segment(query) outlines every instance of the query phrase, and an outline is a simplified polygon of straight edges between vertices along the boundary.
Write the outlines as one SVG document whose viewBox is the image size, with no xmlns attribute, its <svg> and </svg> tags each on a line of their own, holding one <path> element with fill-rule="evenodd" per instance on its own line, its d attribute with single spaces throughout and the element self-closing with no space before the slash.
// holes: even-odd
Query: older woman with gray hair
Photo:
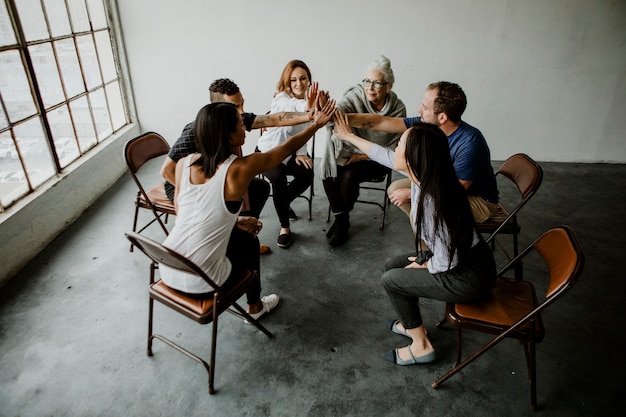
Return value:
<svg viewBox="0 0 626 417">
<path fill-rule="evenodd" d="M 389 172 L 387 168 L 369 159 L 367 155 L 349 144 L 343 142 L 333 134 L 333 126 L 327 128 L 327 140 L 321 163 L 321 179 L 335 219 L 326 236 L 331 247 L 341 245 L 348 239 L 350 213 L 359 195 L 359 184 L 375 178 L 382 178 Z M 361 83 L 353 86 L 347 90 L 337 104 L 338 109 L 345 113 L 370 113 L 394 117 L 405 117 L 406 109 L 403 103 L 392 90 L 395 78 L 388 58 L 382 55 L 369 65 Z M 399 141 L 399 134 L 354 128 L 357 135 L 372 142 L 393 150 Z"/>
</svg>

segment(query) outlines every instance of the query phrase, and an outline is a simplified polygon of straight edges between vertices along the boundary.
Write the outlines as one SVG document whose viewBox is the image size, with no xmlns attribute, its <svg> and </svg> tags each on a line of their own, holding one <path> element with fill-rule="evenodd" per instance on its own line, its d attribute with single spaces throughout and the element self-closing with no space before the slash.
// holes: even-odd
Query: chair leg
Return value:
<svg viewBox="0 0 626 417">
<path fill-rule="evenodd" d="M 153 330 L 153 318 L 154 306 L 154 302 L 152 298 L 149 298 L 149 314 L 148 331 L 147 354 L 149 356 L 153 356 L 152 350 Z"/>
<path fill-rule="evenodd" d="M 531 410 L 535 412 L 538 408 L 537 402 L 536 385 L 536 350 L 534 341 L 529 341 L 531 342 L 524 343 L 524 349 L 526 358 L 529 377 L 530 388 L 530 392 Z"/>
<path fill-rule="evenodd" d="M 214 307 L 213 312 L 212 334 L 211 347 L 210 359 L 209 372 L 209 379 L 208 388 L 209 394 L 213 394 L 215 392 L 214 385 L 215 362 L 216 354 L 217 331 L 218 329 L 218 309 Z"/>
</svg>

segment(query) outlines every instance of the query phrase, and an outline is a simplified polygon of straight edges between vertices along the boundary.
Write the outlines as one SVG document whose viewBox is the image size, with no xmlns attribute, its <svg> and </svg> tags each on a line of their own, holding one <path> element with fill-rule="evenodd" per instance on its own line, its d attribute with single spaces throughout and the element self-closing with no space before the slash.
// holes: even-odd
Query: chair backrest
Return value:
<svg viewBox="0 0 626 417">
<path fill-rule="evenodd" d="M 501 165 L 495 174 L 500 174 L 505 176 L 515 183 L 523 200 L 527 200 L 539 187 L 542 181 L 543 173 L 541 166 L 528 156 L 520 153 L 510 157 Z"/>
<path fill-rule="evenodd" d="M 154 132 L 148 132 L 128 141 L 125 146 L 124 152 L 126 163 L 130 172 L 134 175 L 141 167 L 143 165 L 150 160 L 168 153 L 170 149 L 168 142 L 160 135 Z"/>
<path fill-rule="evenodd" d="M 573 230 L 568 226 L 558 226 L 547 231 L 538 238 L 532 245 L 533 249 L 537 251 L 545 261 L 549 271 L 549 281 L 546 293 L 546 299 L 559 295 L 571 287 L 578 278 L 582 270 L 584 263 L 584 255 Z"/>
<path fill-rule="evenodd" d="M 132 244 L 138 248 L 155 263 L 165 265 L 171 268 L 199 276 L 212 286 L 217 291 L 219 287 L 214 281 L 210 279 L 202 269 L 193 262 L 184 256 L 172 250 L 153 240 L 133 231 L 127 231 L 125 234 Z"/>
</svg>

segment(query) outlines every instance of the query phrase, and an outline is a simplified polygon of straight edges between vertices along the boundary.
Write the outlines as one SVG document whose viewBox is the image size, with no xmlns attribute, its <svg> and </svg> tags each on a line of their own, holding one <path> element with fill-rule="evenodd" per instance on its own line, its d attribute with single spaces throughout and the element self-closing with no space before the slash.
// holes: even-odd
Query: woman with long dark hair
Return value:
<svg viewBox="0 0 626 417">
<path fill-rule="evenodd" d="M 408 176 L 411 181 L 411 221 L 415 238 L 415 249 L 409 253 L 386 260 L 382 283 L 400 320 L 387 320 L 389 331 L 412 339 L 412 343 L 408 346 L 387 352 L 384 357 L 397 365 L 410 365 L 435 361 L 435 350 L 427 335 L 421 316 L 418 302 L 420 297 L 462 303 L 480 300 L 488 295 L 495 282 L 496 276 L 495 262 L 489 247 L 475 230 L 473 217 L 465 191 L 457 179 L 450 157 L 447 139 L 444 133 L 436 126 L 424 123 L 416 123 L 403 134 L 394 152 L 354 135 L 351 131 L 345 114 L 338 114 L 335 118 L 335 134 L 340 138 L 358 147 L 372 159 Z"/>
<path fill-rule="evenodd" d="M 270 151 L 254 153 L 244 157 L 235 156 L 235 149 L 244 144 L 246 132 L 242 119 L 235 105 L 228 103 L 212 103 L 202 108 L 198 113 L 195 124 L 196 146 L 200 153 L 193 153 L 179 161 L 176 166 L 176 181 L 174 201 L 177 213 L 175 226 L 164 242 L 165 246 L 189 258 L 199 266 L 219 285 L 228 285 L 229 278 L 238 276 L 243 269 L 260 270 L 258 233 L 263 225 L 255 217 L 239 217 L 243 197 L 251 180 L 261 173 L 279 164 L 283 159 L 297 150 L 321 127 L 326 124 L 334 112 L 334 101 L 330 100 L 321 110 L 315 112 L 313 120 L 307 128 Z M 213 290 L 205 281 L 194 275 L 163 267 L 160 273 L 164 283 L 174 289 L 198 297 L 204 297 Z M 258 285 L 247 294 L 248 311 L 255 319 L 268 312 L 278 304 L 278 296 L 274 294 L 260 298 L 261 287 L 259 278 Z"/>
</svg>

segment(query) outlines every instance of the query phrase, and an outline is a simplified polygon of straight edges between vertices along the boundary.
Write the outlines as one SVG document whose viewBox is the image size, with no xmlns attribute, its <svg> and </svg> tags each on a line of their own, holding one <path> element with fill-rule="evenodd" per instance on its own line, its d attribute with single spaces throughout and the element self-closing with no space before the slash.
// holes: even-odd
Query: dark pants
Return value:
<svg viewBox="0 0 626 417">
<path fill-rule="evenodd" d="M 227 258 L 231 261 L 232 269 L 230 274 L 223 287 L 228 288 L 230 283 L 236 283 L 236 277 L 238 277 L 246 270 L 253 270 L 258 272 L 257 279 L 247 292 L 247 302 L 250 306 L 260 301 L 261 286 L 260 281 L 260 250 L 258 238 L 253 236 L 249 233 L 240 229 L 235 226 L 231 234 L 226 253 Z"/>
<path fill-rule="evenodd" d="M 259 217 L 268 198 L 270 193 L 270 185 L 265 181 L 259 178 L 254 178 L 250 183 L 247 190 L 249 203 L 250 207 L 249 210 L 240 212 L 240 216 L 249 216 L 259 218 Z"/>
<path fill-rule="evenodd" d="M 418 302 L 420 297 L 424 297 L 454 303 L 466 303 L 479 301 L 487 296 L 495 283 L 496 275 L 496 267 L 490 248 L 482 239 L 472 250 L 467 265 L 458 266 L 449 271 L 433 274 L 426 269 L 403 268 L 410 263 L 407 256 L 414 256 L 415 252 L 390 258 L 385 262 L 385 271 L 382 277 L 382 283 L 399 318 L 406 329 L 413 329 L 423 324 Z"/>
<path fill-rule="evenodd" d="M 353 163 L 343 166 L 337 166 L 337 177 L 324 179 L 323 182 L 324 189 L 329 201 L 332 213 L 350 212 L 359 196 L 359 185 L 363 182 L 370 181 L 374 179 L 378 180 L 382 179 L 390 170 L 374 161 L 368 160 Z"/>
<path fill-rule="evenodd" d="M 263 173 L 271 181 L 274 205 L 282 228 L 289 228 L 289 207 L 292 201 L 310 187 L 313 182 L 313 169 L 310 169 L 303 165 L 297 164 L 293 155 L 285 166 L 284 162 L 272 169 Z M 293 175 L 293 179 L 289 182 L 286 175 Z"/>
</svg>

